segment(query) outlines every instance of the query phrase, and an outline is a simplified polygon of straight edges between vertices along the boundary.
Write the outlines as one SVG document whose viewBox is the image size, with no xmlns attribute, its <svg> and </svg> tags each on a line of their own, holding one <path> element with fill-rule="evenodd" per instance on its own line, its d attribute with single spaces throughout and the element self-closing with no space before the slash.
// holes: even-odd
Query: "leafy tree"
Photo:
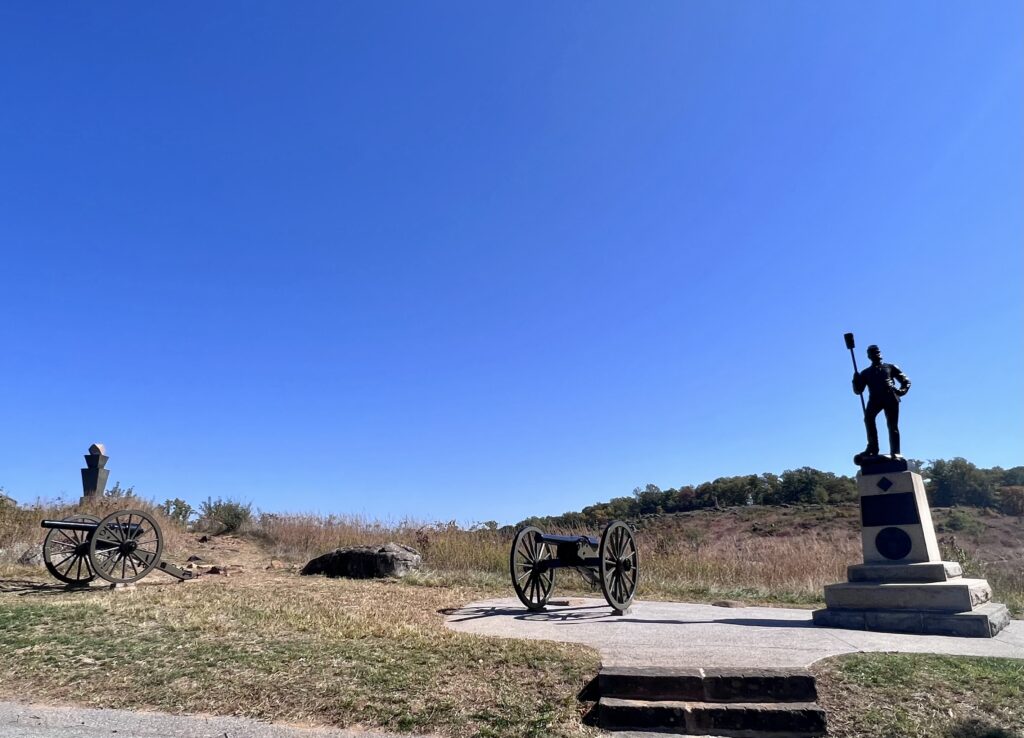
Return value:
<svg viewBox="0 0 1024 738">
<path fill-rule="evenodd" d="M 950 460 L 932 460 L 926 469 L 928 491 L 932 504 L 939 506 L 966 505 L 981 507 L 995 507 L 997 500 L 995 488 L 990 475 L 962 457 L 957 457 Z"/>
<path fill-rule="evenodd" d="M 1002 471 L 1001 477 L 998 482 L 998 486 L 1024 487 L 1024 466 L 1018 466 Z"/>
<path fill-rule="evenodd" d="M 1024 486 L 1006 486 L 999 489 L 999 499 L 1001 511 L 1008 515 L 1014 515 L 1020 517 L 1024 517 Z"/>
<path fill-rule="evenodd" d="M 663 506 L 666 501 L 666 496 L 659 487 L 653 484 L 648 484 L 643 488 L 638 487 L 633 490 L 635 501 L 636 514 L 644 515 L 664 512 Z"/>
</svg>

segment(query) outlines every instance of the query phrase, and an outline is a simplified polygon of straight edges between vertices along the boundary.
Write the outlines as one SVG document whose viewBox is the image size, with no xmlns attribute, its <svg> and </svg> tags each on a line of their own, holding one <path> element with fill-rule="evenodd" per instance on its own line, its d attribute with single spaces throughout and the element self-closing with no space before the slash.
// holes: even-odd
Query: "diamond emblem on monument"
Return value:
<svg viewBox="0 0 1024 738">
<path fill-rule="evenodd" d="M 893 482 L 888 479 L 888 478 L 883 476 L 877 483 L 876 486 L 885 492 L 893 486 Z"/>
</svg>

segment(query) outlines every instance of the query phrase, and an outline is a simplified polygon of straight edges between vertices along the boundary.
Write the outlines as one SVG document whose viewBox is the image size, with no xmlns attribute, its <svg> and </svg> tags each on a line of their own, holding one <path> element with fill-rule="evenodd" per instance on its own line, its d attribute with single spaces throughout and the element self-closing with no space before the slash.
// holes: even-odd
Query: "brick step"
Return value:
<svg viewBox="0 0 1024 738">
<path fill-rule="evenodd" d="M 682 735 L 713 735 L 728 738 L 808 738 L 826 735 L 826 712 L 814 702 L 782 702 L 725 703 L 661 700 L 656 701 L 624 699 L 602 696 L 598 704 L 598 723 L 603 729 L 666 732 Z"/>
<path fill-rule="evenodd" d="M 642 667 L 602 667 L 598 677 L 598 691 L 601 696 L 639 700 L 666 700 L 704 702 L 814 702 L 817 698 L 814 676 L 804 669 L 713 669 Z"/>
</svg>

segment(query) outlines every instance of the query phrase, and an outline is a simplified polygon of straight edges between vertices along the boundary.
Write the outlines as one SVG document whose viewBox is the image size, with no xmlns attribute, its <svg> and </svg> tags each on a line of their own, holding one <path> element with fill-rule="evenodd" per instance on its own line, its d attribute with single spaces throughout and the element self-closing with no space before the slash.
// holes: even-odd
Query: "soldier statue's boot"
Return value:
<svg viewBox="0 0 1024 738">
<path fill-rule="evenodd" d="M 853 459 L 855 464 L 860 465 L 864 460 L 879 456 L 879 451 L 877 446 L 868 445 L 864 451 L 855 455 Z"/>
</svg>

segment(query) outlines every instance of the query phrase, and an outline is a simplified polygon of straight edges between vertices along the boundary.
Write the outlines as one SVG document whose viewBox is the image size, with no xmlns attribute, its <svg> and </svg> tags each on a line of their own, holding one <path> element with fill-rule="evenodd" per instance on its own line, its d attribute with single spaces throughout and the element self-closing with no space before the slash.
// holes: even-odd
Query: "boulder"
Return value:
<svg viewBox="0 0 1024 738">
<path fill-rule="evenodd" d="M 412 548 L 401 544 L 389 543 L 379 547 L 365 546 L 342 548 L 315 558 L 306 564 L 299 573 L 303 575 L 322 574 L 329 577 L 367 578 L 400 577 L 411 571 L 419 568 L 421 561 L 420 553 Z"/>
</svg>

